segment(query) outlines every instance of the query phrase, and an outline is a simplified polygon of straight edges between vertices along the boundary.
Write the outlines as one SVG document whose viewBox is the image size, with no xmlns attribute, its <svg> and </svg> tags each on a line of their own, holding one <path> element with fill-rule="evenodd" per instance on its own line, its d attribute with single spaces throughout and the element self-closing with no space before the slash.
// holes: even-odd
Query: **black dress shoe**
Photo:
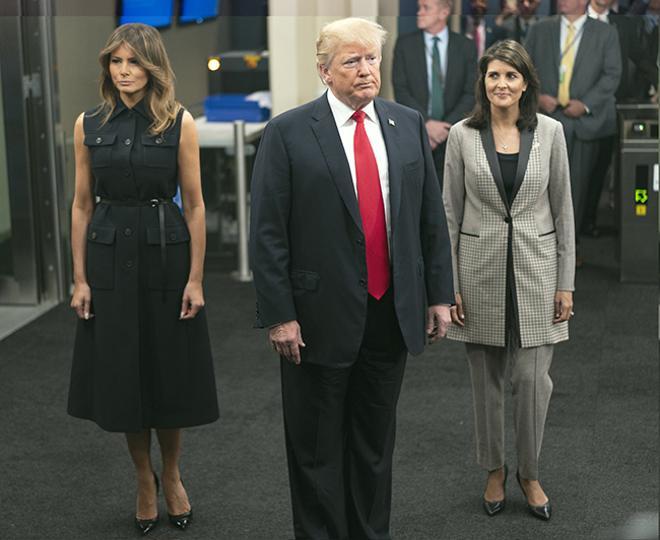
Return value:
<svg viewBox="0 0 660 540">
<path fill-rule="evenodd" d="M 525 497 L 527 504 L 528 511 L 535 517 L 542 520 L 546 521 L 550 520 L 552 512 L 551 505 L 549 499 L 545 504 L 538 506 L 531 505 L 528 501 L 526 493 L 522 485 L 519 473 L 517 470 L 516 475 L 517 480 L 522 492 Z"/>
<path fill-rule="evenodd" d="M 149 519 L 140 519 L 135 516 L 135 526 L 140 532 L 142 536 L 149 534 L 156 526 L 160 517 L 156 514 L 155 518 Z M 157 476 L 155 472 L 153 474 L 156 487 L 156 491 L 158 495 L 159 489 L 159 481 Z"/>
<path fill-rule="evenodd" d="M 498 501 L 489 501 L 484 498 L 483 501 L 483 506 L 484 510 L 488 516 L 493 516 L 499 513 L 504 510 L 505 506 L 506 499 L 504 498 Z M 503 466 L 504 470 L 503 490 L 505 490 L 506 482 L 508 474 L 508 468 L 506 464 Z"/>
</svg>

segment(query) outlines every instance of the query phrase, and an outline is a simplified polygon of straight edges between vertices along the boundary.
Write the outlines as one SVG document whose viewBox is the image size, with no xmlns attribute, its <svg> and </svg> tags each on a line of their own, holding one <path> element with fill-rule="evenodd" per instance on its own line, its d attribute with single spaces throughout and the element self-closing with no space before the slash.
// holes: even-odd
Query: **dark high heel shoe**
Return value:
<svg viewBox="0 0 660 540">
<path fill-rule="evenodd" d="M 135 526 L 140 532 L 142 536 L 149 534 L 156 526 L 159 520 L 159 516 L 157 512 L 155 518 L 149 519 L 140 519 L 135 516 Z M 153 475 L 156 486 L 156 491 L 158 496 L 159 490 L 159 479 L 154 471 Z"/>
<path fill-rule="evenodd" d="M 193 513 L 192 508 L 188 511 L 177 515 L 173 515 L 168 512 L 169 522 L 176 527 L 183 530 L 187 528 L 191 524 L 193 517 Z M 182 479 L 181 483 L 183 487 Z"/>
<path fill-rule="evenodd" d="M 531 505 L 528 500 L 525 490 L 522 485 L 519 473 L 517 470 L 516 476 L 518 483 L 525 498 L 527 505 L 528 511 L 535 517 L 542 520 L 546 521 L 550 520 L 552 512 L 551 505 L 549 499 L 545 504 L 538 506 Z"/>
<path fill-rule="evenodd" d="M 489 501 L 484 498 L 483 501 L 483 508 L 487 515 L 491 517 L 499 513 L 504 510 L 505 506 L 506 499 L 504 498 L 498 501 Z M 506 483 L 508 475 L 508 468 L 505 463 L 503 467 L 504 471 L 503 490 L 505 490 Z"/>
</svg>

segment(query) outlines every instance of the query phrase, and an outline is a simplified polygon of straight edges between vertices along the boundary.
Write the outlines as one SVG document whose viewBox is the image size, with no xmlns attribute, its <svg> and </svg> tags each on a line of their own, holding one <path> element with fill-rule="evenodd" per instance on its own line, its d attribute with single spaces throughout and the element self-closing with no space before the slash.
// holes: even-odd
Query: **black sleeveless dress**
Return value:
<svg viewBox="0 0 660 540">
<path fill-rule="evenodd" d="M 164 134 L 152 135 L 147 131 L 152 119 L 142 101 L 131 109 L 119 101 L 107 124 L 101 126 L 101 116 L 87 111 L 84 118 L 85 145 L 89 148 L 95 184 L 94 193 L 99 199 L 87 231 L 86 276 L 92 291 L 92 311 L 95 316 L 89 320 L 78 320 L 67 411 L 73 416 L 93 420 L 104 430 L 116 432 L 136 432 L 146 428 L 177 428 L 214 422 L 218 417 L 216 387 L 205 312 L 203 308 L 192 320 L 179 320 L 183 290 L 188 280 L 190 261 L 190 235 L 181 212 L 171 201 L 176 192 L 178 173 L 177 157 L 183 111 L 179 112 L 176 123 Z"/>
</svg>

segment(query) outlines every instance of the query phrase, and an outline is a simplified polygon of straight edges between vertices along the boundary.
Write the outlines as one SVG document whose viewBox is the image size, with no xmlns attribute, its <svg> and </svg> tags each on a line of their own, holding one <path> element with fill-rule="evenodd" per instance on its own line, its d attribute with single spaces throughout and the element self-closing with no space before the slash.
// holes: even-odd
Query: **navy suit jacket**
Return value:
<svg viewBox="0 0 660 540">
<path fill-rule="evenodd" d="M 349 166 L 327 98 L 325 94 L 318 99 L 282 114 L 270 121 L 266 128 L 258 150 L 252 175 L 250 249 L 257 299 L 257 326 L 266 327 L 292 320 L 299 322 L 306 347 L 302 349 L 302 361 L 327 366 L 348 366 L 356 360 L 363 337 L 367 312 L 367 275 L 364 233 Z M 421 353 L 425 343 L 426 307 L 430 305 L 453 302 L 451 253 L 443 204 L 422 116 L 409 108 L 377 98 L 374 102 L 386 146 L 389 164 L 391 238 L 390 243 L 391 273 L 396 314 L 407 349 L 412 355 Z"/>
</svg>

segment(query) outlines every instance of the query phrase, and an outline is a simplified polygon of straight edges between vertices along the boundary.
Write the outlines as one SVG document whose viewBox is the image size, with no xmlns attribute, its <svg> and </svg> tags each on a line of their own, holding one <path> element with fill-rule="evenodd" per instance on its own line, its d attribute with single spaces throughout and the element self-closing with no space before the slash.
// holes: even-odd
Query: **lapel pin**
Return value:
<svg viewBox="0 0 660 540">
<path fill-rule="evenodd" d="M 395 126 L 396 125 L 394 121 L 390 118 L 388 118 L 388 124 L 392 126 Z"/>
</svg>

